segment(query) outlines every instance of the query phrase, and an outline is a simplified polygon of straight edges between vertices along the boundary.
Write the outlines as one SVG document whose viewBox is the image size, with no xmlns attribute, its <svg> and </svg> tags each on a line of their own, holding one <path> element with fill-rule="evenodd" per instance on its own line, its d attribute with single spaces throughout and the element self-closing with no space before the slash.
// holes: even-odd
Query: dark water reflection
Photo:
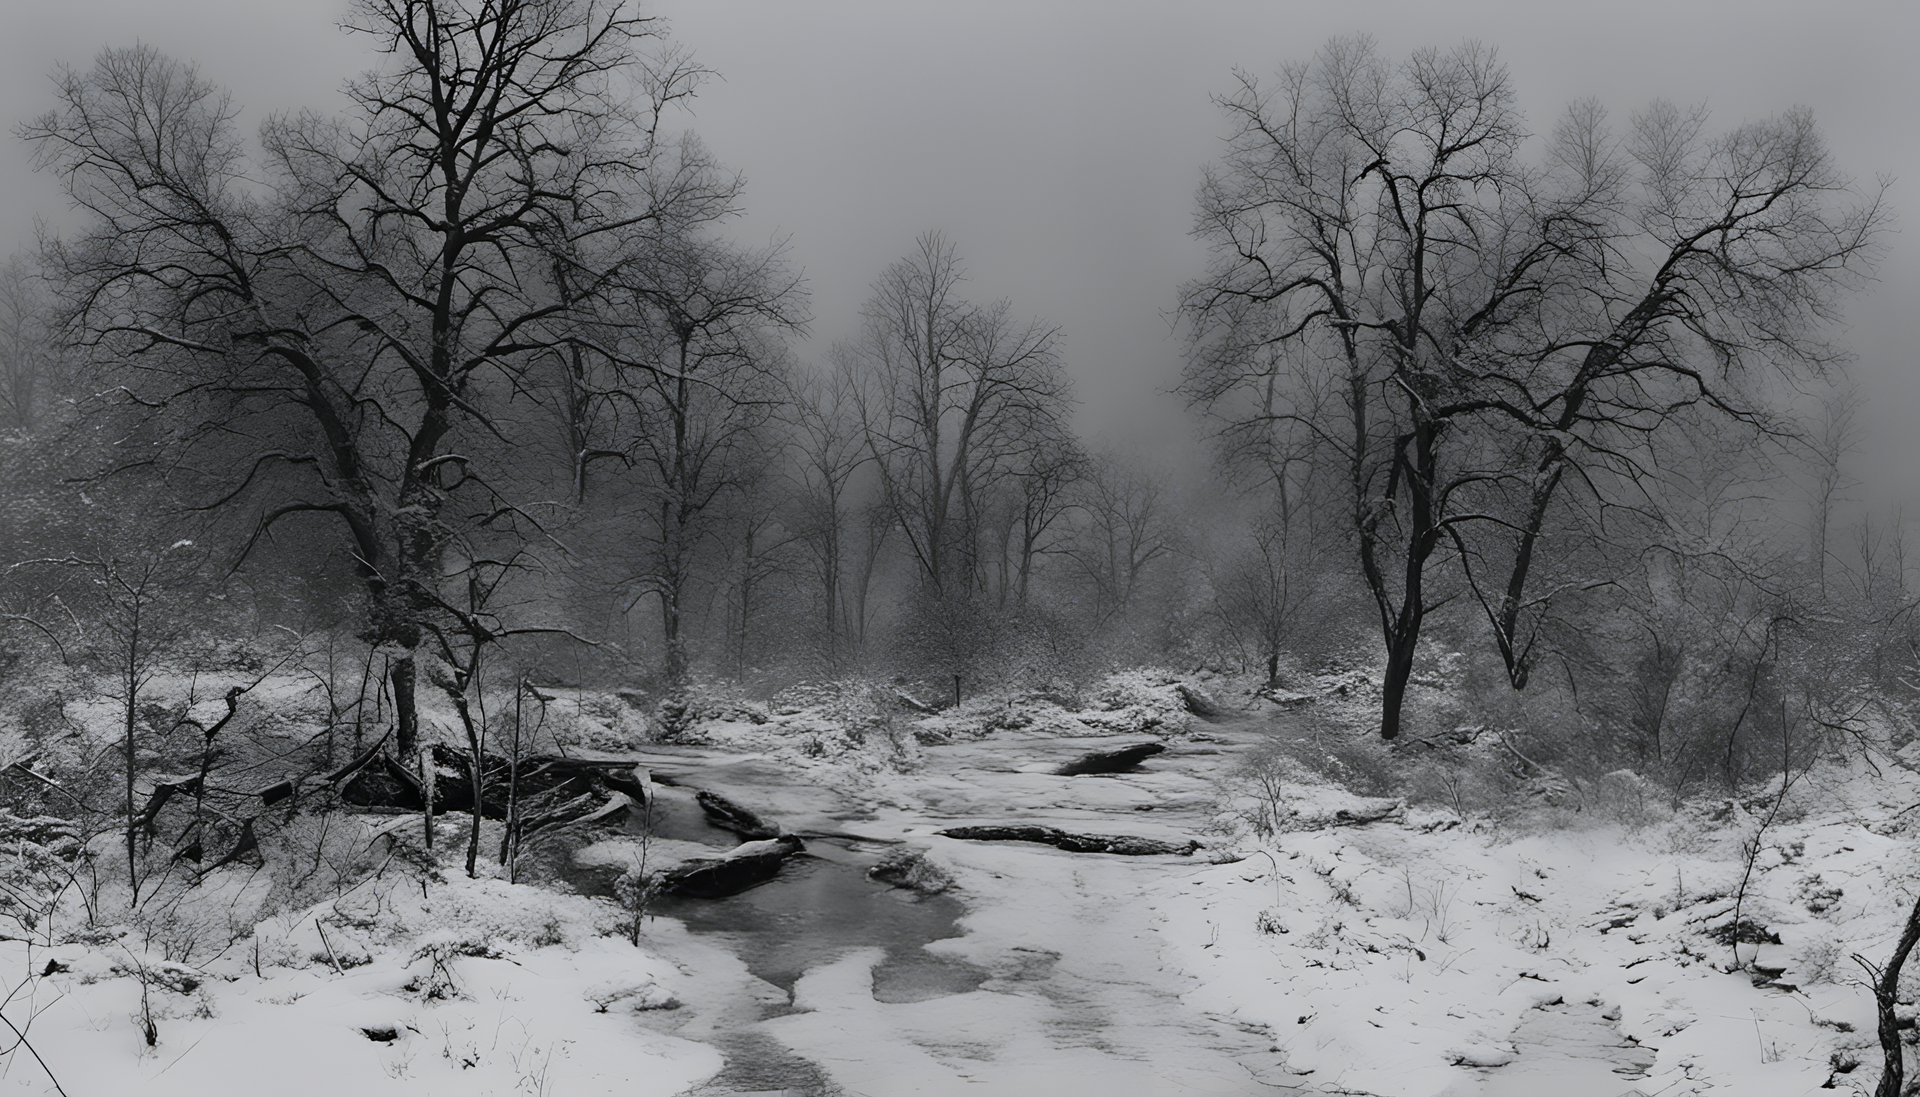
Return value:
<svg viewBox="0 0 1920 1097">
<path fill-rule="evenodd" d="M 738 844 L 742 840 L 730 832 L 713 825 L 699 805 L 691 790 L 657 786 L 652 804 L 646 816 L 629 815 L 627 830 L 636 837 L 649 831 L 656 837 L 711 845 L 724 849 Z"/>
<path fill-rule="evenodd" d="M 816 1065 L 796 1055 L 753 1024 L 790 1011 L 793 986 L 808 969 L 830 963 L 857 949 L 879 947 L 885 955 L 873 969 L 872 996 L 884 1004 L 913 1002 L 974 991 L 990 976 L 984 969 L 925 951 L 926 943 L 959 935 L 955 922 L 966 910 L 960 901 L 948 895 L 925 896 L 873 882 L 865 874 L 888 847 L 845 839 L 808 838 L 806 852 L 789 859 L 774 879 L 723 900 L 659 895 L 649 902 L 651 913 L 681 921 L 695 934 L 709 935 L 742 960 L 753 975 L 786 991 L 790 1002 L 763 1008 L 706 1039 L 726 1058 L 723 1071 L 690 1093 L 704 1096 L 785 1094 L 789 1097 L 837 1097 L 842 1093 Z M 659 787 L 648 820 L 635 820 L 629 832 L 714 847 L 715 855 L 740 843 L 738 836 L 709 824 L 689 788 Z M 610 894 L 611 876 L 575 870 L 570 881 L 586 893 Z"/>
<path fill-rule="evenodd" d="M 865 873 L 888 847 L 846 839 L 808 838 L 807 852 L 787 860 L 776 877 L 735 896 L 717 899 L 657 895 L 648 905 L 651 913 L 680 920 L 694 933 L 715 935 L 758 977 L 790 993 L 805 970 L 835 961 L 856 948 L 883 947 L 886 955 L 873 971 L 873 998 L 886 1003 L 913 1002 L 976 990 L 989 976 L 982 968 L 925 951 L 926 943 L 959 935 L 955 922 L 965 911 L 964 904 L 949 895 L 923 895 L 870 881 Z M 650 828 L 654 837 L 713 846 L 716 854 L 740 843 L 738 836 L 710 824 L 688 788 L 658 788 L 648 820 L 634 820 L 629 829 L 636 837 Z M 571 882 L 589 894 L 610 894 L 611 876 L 575 872 Z"/>
<path fill-rule="evenodd" d="M 776 878 L 738 895 L 715 901 L 672 896 L 655 899 L 653 911 L 683 921 L 692 932 L 721 935 L 754 975 L 789 992 L 804 972 L 859 948 L 883 947 L 887 955 L 874 969 L 874 998 L 884 1002 L 911 1002 L 974 990 L 988 977 L 984 969 L 926 952 L 922 945 L 958 934 L 955 924 L 965 905 L 947 895 L 923 896 L 870 881 L 864 873 L 878 858 L 878 851 L 838 840 L 814 839 L 805 853 L 789 860 Z"/>
</svg>

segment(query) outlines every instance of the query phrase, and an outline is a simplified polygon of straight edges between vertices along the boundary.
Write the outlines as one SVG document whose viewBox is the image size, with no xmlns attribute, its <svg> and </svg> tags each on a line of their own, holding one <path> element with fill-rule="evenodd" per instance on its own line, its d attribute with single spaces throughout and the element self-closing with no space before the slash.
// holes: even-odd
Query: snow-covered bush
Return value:
<svg viewBox="0 0 1920 1097">
<path fill-rule="evenodd" d="M 1634 832 L 1671 817 L 1666 790 L 1632 770 L 1620 769 L 1605 774 L 1596 780 L 1575 783 L 1583 808 L 1601 818 L 1618 824 Z"/>
<path fill-rule="evenodd" d="M 1463 820 L 1504 818 L 1526 801 L 1524 791 L 1512 771 L 1510 761 L 1496 757 L 1486 750 L 1468 747 L 1434 749 L 1408 758 L 1405 763 L 1405 790 L 1410 803 L 1446 808 Z"/>
<path fill-rule="evenodd" d="M 542 711 L 537 714 L 523 713 L 522 722 L 551 735 L 557 743 L 597 750 L 626 750 L 645 740 L 654 727 L 641 707 L 642 695 L 621 689 L 609 692 L 581 689 L 549 694 L 553 700 L 541 702 Z M 538 736 L 529 729 L 526 742 L 534 743 Z"/>
<path fill-rule="evenodd" d="M 1091 690 L 1089 708 L 1074 715 L 1083 723 L 1114 732 L 1172 734 L 1183 732 L 1191 726 L 1192 718 L 1180 693 L 1178 676 L 1156 668 L 1136 668 L 1110 674 Z"/>
</svg>

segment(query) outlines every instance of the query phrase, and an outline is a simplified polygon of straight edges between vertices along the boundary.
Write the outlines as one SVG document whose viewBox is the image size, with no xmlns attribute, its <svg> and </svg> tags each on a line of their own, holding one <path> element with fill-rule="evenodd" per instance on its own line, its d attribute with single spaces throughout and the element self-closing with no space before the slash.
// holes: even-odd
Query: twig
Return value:
<svg viewBox="0 0 1920 1097">
<path fill-rule="evenodd" d="M 330 940 L 325 932 L 323 923 L 319 919 L 315 919 L 315 926 L 328 952 L 329 959 L 335 969 L 337 974 L 344 975 L 344 971 L 331 944 Z"/>
<path fill-rule="evenodd" d="M 1280 885 L 1280 878 L 1277 861 L 1269 851 L 1261 849 L 1257 851 L 1268 858 L 1272 867 L 1276 899 L 1275 905 L 1277 909 L 1283 903 Z"/>
<path fill-rule="evenodd" d="M 43 783 L 59 792 L 83 808 L 87 805 L 63 786 L 51 778 L 36 772 L 30 768 L 31 759 L 9 763 L 7 768 L 16 770 Z"/>
<path fill-rule="evenodd" d="M 14 1024 L 12 1020 L 0 1013 L 0 1022 L 4 1022 L 17 1038 L 17 1046 L 24 1046 L 40 1065 L 61 1097 L 67 1097 L 63 1088 L 49 1066 L 27 1038 L 24 1032 Z"/>
</svg>

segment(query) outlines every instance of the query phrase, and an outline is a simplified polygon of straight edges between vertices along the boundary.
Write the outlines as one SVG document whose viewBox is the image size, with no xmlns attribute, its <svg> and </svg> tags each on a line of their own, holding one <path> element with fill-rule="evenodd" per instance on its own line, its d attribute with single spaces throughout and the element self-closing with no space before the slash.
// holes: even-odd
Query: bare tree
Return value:
<svg viewBox="0 0 1920 1097">
<path fill-rule="evenodd" d="M 1109 618 L 1127 611 L 1149 566 L 1171 553 L 1170 507 L 1164 477 L 1108 454 L 1092 461 L 1075 494 L 1075 504 L 1082 517 L 1068 553 L 1093 590 L 1092 611 L 1096 624 L 1104 624 Z"/>
<path fill-rule="evenodd" d="M 779 593 L 782 579 L 792 574 L 791 549 L 799 537 L 784 523 L 788 510 L 779 490 L 781 486 L 771 468 L 777 452 L 770 450 L 755 465 L 754 474 L 745 479 L 722 538 L 731 549 L 726 553 L 726 609 L 731 642 L 730 656 L 735 679 L 745 679 L 754 664 L 756 624 Z"/>
<path fill-rule="evenodd" d="M 884 498 L 930 593 L 939 598 L 968 599 L 982 588 L 984 513 L 991 489 L 1047 439 L 1064 419 L 1071 392 L 1058 358 L 1058 330 L 1041 322 L 1017 322 L 1007 301 L 976 307 L 959 295 L 964 272 L 953 245 L 937 232 L 920 236 L 913 253 L 883 271 L 864 310 L 865 326 L 861 338 L 846 350 L 862 374 L 862 415 L 868 447 L 881 479 Z"/>
<path fill-rule="evenodd" d="M 230 100 L 187 67 L 144 47 L 104 52 L 90 71 L 60 74 L 59 108 L 23 128 L 42 169 L 57 173 L 89 225 L 50 252 L 70 300 L 70 337 L 121 368 L 115 382 L 129 407 L 150 414 L 168 443 L 152 466 L 213 512 L 242 506 L 253 515 L 247 552 L 288 520 L 333 522 L 366 587 L 368 641 L 388 647 L 401 753 L 414 749 L 416 650 L 437 613 L 447 547 L 481 527 L 525 529 L 532 520 L 503 473 L 479 459 L 512 428 L 488 407 L 521 380 L 531 357 L 590 338 L 581 320 L 626 255 L 609 241 L 645 222 L 721 215 L 731 198 L 682 165 L 660 130 L 664 109 L 691 94 L 702 72 L 674 52 L 649 61 L 638 48 L 659 35 L 653 21 L 584 0 L 356 0 L 344 27 L 368 37 L 386 61 L 348 87 L 354 109 L 338 120 L 308 113 L 271 119 L 262 131 L 263 158 L 248 157 Z"/>
<path fill-rule="evenodd" d="M 52 305 L 41 278 L 24 257 L 14 256 L 0 271 L 0 422 L 25 432 L 35 428 L 48 396 L 57 347 L 52 321 Z"/>
<path fill-rule="evenodd" d="M 20 561 L 8 569 L 52 567 L 85 575 L 86 582 L 68 596 L 86 607 L 98 634 L 99 655 L 110 669 L 116 693 L 112 696 L 119 724 L 125 839 L 130 909 L 140 906 L 143 879 L 137 845 L 141 830 L 136 802 L 136 785 L 141 774 L 140 741 L 152 734 L 143 711 L 146 691 L 156 671 L 160 652 L 184 631 L 177 603 L 205 556 L 191 541 L 182 540 L 166 547 Z M 9 619 L 32 622 L 51 640 L 54 634 L 43 625 L 24 616 L 8 615 Z"/>
<path fill-rule="evenodd" d="M 621 397 L 629 417 L 627 444 L 641 502 L 636 521 L 647 550 L 638 579 L 641 589 L 659 600 L 667 677 L 677 687 L 689 669 L 684 604 L 701 549 L 710 548 L 726 517 L 725 503 L 742 499 L 780 447 L 767 436 L 784 401 L 785 350 L 775 341 L 778 332 L 804 329 L 804 296 L 797 276 L 786 269 L 778 247 L 750 253 L 708 238 L 682 235 L 656 242 L 620 276 L 617 301 L 631 315 L 630 332 L 617 353 L 636 366 Z"/>
<path fill-rule="evenodd" d="M 1334 596 L 1341 583 L 1330 564 L 1339 544 L 1339 532 L 1304 460 L 1297 460 L 1277 467 L 1272 478 L 1249 486 L 1240 496 L 1252 512 L 1245 534 L 1201 553 L 1221 622 L 1243 648 L 1251 647 L 1264 667 L 1268 689 L 1279 685 L 1281 659 L 1323 615 L 1309 612 L 1317 601 L 1324 608 L 1338 603 Z"/>
<path fill-rule="evenodd" d="M 1855 417 L 1861 400 L 1856 391 L 1848 389 L 1832 394 L 1825 400 L 1808 439 L 1811 465 L 1812 552 L 1819 593 L 1825 598 L 1831 553 L 1829 545 L 1836 509 L 1850 483 L 1842 467 L 1844 457 L 1859 444 L 1859 433 Z"/>
<path fill-rule="evenodd" d="M 1069 518 L 1076 506 L 1075 499 L 1089 470 L 1089 460 L 1076 439 L 1064 434 L 1042 440 L 1016 469 L 1001 491 L 994 531 L 1000 572 L 997 583 L 999 604 L 1005 607 L 1010 594 L 1016 606 L 1028 606 L 1036 567 L 1045 557 L 1070 554 L 1073 535 Z"/>
<path fill-rule="evenodd" d="M 844 359 L 824 369 L 797 371 L 793 379 L 794 455 L 790 470 L 798 488 L 792 523 L 811 562 L 818 587 L 821 633 L 829 666 L 838 666 L 854 637 L 855 610 L 848 586 L 854 556 L 854 525 L 859 519 L 857 478 L 871 459 L 860 421 L 854 369 Z"/>
<path fill-rule="evenodd" d="M 1801 110 L 1708 138 L 1703 114 L 1656 103 L 1616 139 L 1597 104 L 1576 103 L 1554 131 L 1537 166 L 1520 158 L 1525 135 L 1505 69 L 1484 46 L 1420 51 L 1395 67 L 1362 39 L 1333 41 L 1310 63 L 1284 67 L 1274 93 L 1246 74 L 1220 104 L 1235 126 L 1224 166 L 1207 173 L 1197 231 L 1215 250 L 1209 275 L 1186 287 L 1181 303 L 1195 342 L 1187 382 L 1196 399 L 1275 376 L 1265 360 L 1295 360 L 1319 380 L 1267 411 L 1307 429 L 1346 466 L 1359 568 L 1375 600 L 1386 651 L 1382 735 L 1394 738 L 1425 616 L 1455 594 L 1428 589 L 1436 565 L 1453 560 L 1486 615 L 1513 686 L 1525 686 L 1550 594 L 1532 585 L 1543 536 L 1631 500 L 1648 467 L 1648 446 L 1681 409 L 1699 406 L 1765 430 L 1780 430 L 1754 397 L 1763 368 L 1820 371 L 1835 357 L 1818 328 L 1869 269 L 1883 216 L 1877 197 L 1858 198 L 1832 166 L 1809 116 Z"/>
</svg>

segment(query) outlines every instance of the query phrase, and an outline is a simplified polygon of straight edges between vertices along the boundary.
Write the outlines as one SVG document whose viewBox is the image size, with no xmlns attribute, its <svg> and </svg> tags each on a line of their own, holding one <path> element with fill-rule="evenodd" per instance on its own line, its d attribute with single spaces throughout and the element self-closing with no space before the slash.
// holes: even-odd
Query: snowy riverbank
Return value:
<svg viewBox="0 0 1920 1097">
<path fill-rule="evenodd" d="M 781 932 L 777 909 L 706 930 L 653 916 L 634 945 L 616 904 L 493 879 L 467 880 L 452 862 L 426 874 L 411 831 L 341 816 L 331 845 L 390 849 L 387 867 L 334 901 L 259 924 L 213 924 L 264 882 L 241 864 L 222 870 L 190 908 L 206 951 L 168 964 L 168 939 L 96 932 L 46 947 L 0 946 L 20 989 L 6 1010 L 68 1093 L 359 1092 L 711 1094 L 772 1090 L 885 1095 L 1003 1092 L 1114 1094 L 1333 1092 L 1425 1097 L 1533 1092 L 1548 1079 L 1565 1097 L 1732 1092 L 1765 1096 L 1870 1086 L 1878 1072 L 1871 1000 L 1849 955 L 1884 959 L 1908 902 L 1918 778 L 1888 757 L 1825 761 L 1799 781 L 1765 833 L 1766 795 L 1668 808 L 1620 776 L 1611 799 L 1580 812 L 1544 803 L 1483 815 L 1360 797 L 1293 772 L 1277 785 L 1285 818 L 1263 836 L 1249 829 L 1245 760 L 1299 725 L 1290 705 L 1208 724 L 1186 718 L 1164 685 L 1109 701 L 1091 721 L 1057 707 L 943 715 L 851 740 L 818 711 L 709 717 L 687 744 L 643 744 L 629 756 L 660 778 L 725 794 L 844 860 L 906 845 L 952 880 L 957 932 L 925 949 L 956 978 L 905 984 L 890 942 L 843 933 L 782 954 L 787 976 L 771 976 L 740 934 Z M 1019 824 L 1204 845 L 1191 856 L 1079 854 L 1033 843 L 960 841 L 937 833 L 960 824 Z M 1064 777 L 1053 771 L 1082 754 L 1146 739 L 1168 746 L 1133 773 Z M 1710 932 L 1732 922 L 1735 908 L 1779 939 L 1738 958 Z M 7 1069 L 31 1091 L 49 1086 L 24 1050 Z M 446 816 L 440 850 L 457 847 L 462 820 Z M 853 871 L 830 886 L 886 891 Z"/>
</svg>

